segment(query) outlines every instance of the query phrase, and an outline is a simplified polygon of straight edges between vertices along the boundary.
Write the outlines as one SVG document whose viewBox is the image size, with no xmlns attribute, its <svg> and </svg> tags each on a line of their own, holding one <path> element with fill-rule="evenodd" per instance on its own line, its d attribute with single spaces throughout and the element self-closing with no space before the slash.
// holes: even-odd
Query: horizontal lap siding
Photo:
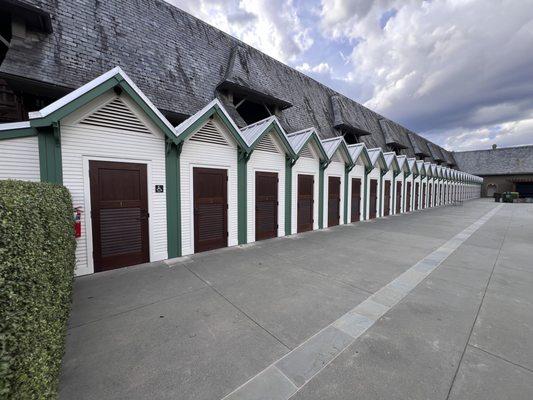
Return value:
<svg viewBox="0 0 533 400">
<path fill-rule="evenodd" d="M 38 148 L 38 138 L 34 136 L 32 137 L 20 138 L 14 139 L 0 140 L 0 179 L 11 179 L 33 181 L 40 181 L 39 153 Z"/>
<path fill-rule="evenodd" d="M 313 192 L 313 197 L 314 201 L 313 206 L 313 229 L 318 229 L 318 209 L 319 187 L 319 163 L 318 159 L 307 158 L 305 157 L 300 157 L 296 162 L 292 169 L 292 203 L 291 210 L 292 214 L 291 223 L 291 233 L 297 233 L 297 227 L 298 189 L 298 174 L 307 175 L 312 175 L 314 179 Z"/>
<path fill-rule="evenodd" d="M 88 218 L 85 205 L 89 203 L 89 199 L 85 199 L 84 188 L 84 172 L 83 158 L 96 159 L 103 158 L 111 161 L 148 162 L 149 206 L 151 210 L 150 220 L 150 248 L 151 262 L 167 258 L 166 198 L 166 193 L 154 193 L 154 185 L 166 185 L 165 178 L 165 145 L 164 138 L 158 133 L 153 134 L 124 132 L 109 128 L 84 126 L 79 124 L 74 126 L 61 125 L 63 176 L 63 183 L 71 192 L 74 206 L 82 206 L 84 211 L 81 216 L 82 230 L 82 236 L 77 239 L 76 257 L 77 261 L 76 273 L 80 275 L 94 272 L 87 251 L 87 234 L 86 218 Z"/>
<path fill-rule="evenodd" d="M 324 175 L 324 199 L 323 222 L 323 226 L 326 227 L 328 226 L 328 198 L 329 194 L 328 189 L 329 176 L 340 177 L 340 217 L 339 224 L 344 224 L 344 184 L 345 164 L 336 161 L 332 161 L 326 169 Z"/>
<path fill-rule="evenodd" d="M 283 154 L 264 151 L 255 150 L 252 154 L 248 162 L 247 169 L 247 241 L 250 243 L 255 241 L 255 173 L 258 171 L 273 172 L 278 174 L 278 236 L 284 236 L 285 218 L 285 155 Z"/>
<path fill-rule="evenodd" d="M 356 178 L 360 179 L 361 183 L 360 188 L 361 197 L 359 215 L 360 213 L 360 220 L 362 220 L 364 216 L 363 215 L 364 203 L 366 195 L 364 192 L 365 188 L 364 181 L 364 166 L 360 165 L 355 165 L 349 175 L 348 190 L 348 206 L 347 208 L 348 212 L 348 216 L 347 220 L 350 224 L 351 220 L 351 216 L 352 194 L 352 178 Z"/>
<path fill-rule="evenodd" d="M 182 255 L 194 254 L 194 226 L 193 203 L 193 183 L 192 179 L 193 167 L 221 168 L 227 170 L 228 182 L 227 196 L 228 202 L 228 246 L 233 246 L 237 244 L 237 149 L 229 135 L 224 133 L 224 135 L 230 145 L 226 146 L 188 140 L 184 143 L 180 157 L 181 199 L 182 247 Z M 221 129 L 217 122 L 216 126 L 222 133 L 222 127 Z"/>
</svg>

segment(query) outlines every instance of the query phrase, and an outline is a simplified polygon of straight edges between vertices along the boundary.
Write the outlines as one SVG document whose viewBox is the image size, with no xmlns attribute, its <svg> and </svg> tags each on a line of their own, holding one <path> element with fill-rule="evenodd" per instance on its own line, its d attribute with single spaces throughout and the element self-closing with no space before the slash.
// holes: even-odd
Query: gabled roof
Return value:
<svg viewBox="0 0 533 400">
<path fill-rule="evenodd" d="M 80 108 L 96 98 L 112 89 L 119 90 L 119 93 L 125 92 L 143 111 L 150 120 L 173 142 L 177 143 L 177 138 L 174 129 L 170 123 L 127 75 L 120 67 L 115 67 L 38 111 L 29 113 L 29 121 L 16 123 L 4 124 L 0 129 L 0 136 L 5 139 L 10 137 L 18 137 L 36 135 L 34 128 L 49 126 L 58 122 Z"/>
<path fill-rule="evenodd" d="M 437 170 L 437 165 L 435 164 L 431 164 L 432 174 L 432 176 L 436 178 L 438 177 Z"/>
<path fill-rule="evenodd" d="M 218 117 L 228 130 L 239 146 L 247 152 L 249 152 L 250 148 L 241 135 L 240 131 L 218 99 L 214 99 L 209 103 L 190 117 L 174 128 L 177 138 L 181 142 L 185 141 L 188 137 L 203 125 L 206 121 L 214 116 Z"/>
<path fill-rule="evenodd" d="M 387 153 L 383 153 L 387 166 L 388 171 L 389 170 L 393 169 L 392 170 L 397 173 L 400 172 L 400 168 L 397 161 L 395 152 L 385 152 Z"/>
<path fill-rule="evenodd" d="M 424 165 L 426 173 L 426 176 L 432 177 L 433 175 L 432 164 L 429 162 L 425 162 Z"/>
<path fill-rule="evenodd" d="M 286 153 L 290 154 L 293 157 L 297 157 L 287 137 L 286 133 L 275 116 L 272 116 L 240 129 L 240 133 L 250 150 L 253 150 L 263 137 L 270 132 L 274 130 L 285 148 Z"/>
<path fill-rule="evenodd" d="M 516 174 L 533 174 L 533 145 L 526 146 L 506 147 L 493 149 L 459 152 L 453 153 L 458 166 L 461 170 L 473 175 L 493 175 Z"/>
<path fill-rule="evenodd" d="M 426 172 L 425 168 L 424 161 L 418 160 L 416 162 L 418 169 L 420 175 L 422 176 L 426 176 Z"/>
<path fill-rule="evenodd" d="M 368 153 L 370 157 L 372 167 L 376 168 L 377 164 L 379 164 L 379 167 L 383 170 L 388 170 L 387 164 L 382 152 L 381 148 L 371 148 L 373 149 L 368 149 Z"/>
<path fill-rule="evenodd" d="M 436 168 L 436 174 L 439 179 L 442 179 L 443 177 L 443 167 L 439 165 L 437 165 Z"/>
<path fill-rule="evenodd" d="M 336 151 L 340 149 L 344 153 L 347 160 L 348 160 L 348 164 L 352 164 L 351 156 L 347 147 L 346 143 L 342 137 L 333 138 L 321 140 L 322 145 L 327 156 L 330 162 Z"/>
<path fill-rule="evenodd" d="M 319 151 L 319 158 L 323 160 L 327 160 L 328 158 L 323 147 L 318 134 L 314 128 L 309 128 L 300 131 L 291 133 L 287 135 L 288 140 L 292 147 L 296 155 L 299 155 L 307 143 L 313 141 Z"/>
<path fill-rule="evenodd" d="M 398 155 L 396 156 L 399 167 L 403 172 L 410 174 L 411 172 L 409 165 L 408 160 L 406 155 Z"/>
<path fill-rule="evenodd" d="M 379 122 L 381 127 L 384 134 L 386 144 L 397 148 L 404 149 L 408 148 L 409 144 L 402 127 L 398 124 L 386 118 L 379 119 Z"/>
<path fill-rule="evenodd" d="M 365 145 L 362 143 L 357 143 L 359 144 L 355 144 L 349 145 L 347 146 L 351 156 L 352 162 L 354 164 L 356 164 L 359 159 L 360 158 L 361 158 L 365 167 L 372 167 L 372 164 L 367 150 Z"/>
<path fill-rule="evenodd" d="M 29 113 L 30 124 L 32 127 L 47 126 L 62 119 L 74 111 L 111 89 L 118 87 L 129 95 L 141 108 L 152 121 L 171 139 L 175 141 L 175 136 L 174 129 L 170 123 L 136 85 L 120 67 L 115 67 L 47 106 L 38 111 Z"/>
<path fill-rule="evenodd" d="M 412 174 L 415 175 L 419 175 L 419 171 L 416 158 L 408 158 L 407 161 Z"/>
<path fill-rule="evenodd" d="M 427 145 L 430 151 L 432 158 L 437 162 L 441 162 L 445 161 L 445 159 L 440 148 L 440 147 L 433 143 L 428 141 Z"/>
</svg>

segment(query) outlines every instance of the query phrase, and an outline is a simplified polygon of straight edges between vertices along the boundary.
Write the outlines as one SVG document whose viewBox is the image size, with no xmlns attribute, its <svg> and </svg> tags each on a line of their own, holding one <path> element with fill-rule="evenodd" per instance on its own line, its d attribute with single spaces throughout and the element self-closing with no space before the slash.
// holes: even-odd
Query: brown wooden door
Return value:
<svg viewBox="0 0 533 400">
<path fill-rule="evenodd" d="M 423 210 L 426 206 L 426 183 L 423 183 L 422 186 L 422 202 L 421 207 Z"/>
<path fill-rule="evenodd" d="M 432 193 L 432 185 L 429 185 L 428 190 L 429 194 L 428 192 L 428 200 L 429 198 L 428 203 L 429 201 L 428 207 L 432 207 L 433 198 Z"/>
<path fill-rule="evenodd" d="M 311 175 L 298 174 L 298 178 L 297 211 L 297 232 L 299 233 L 313 230 L 314 218 L 313 219 L 314 199 L 314 177 Z"/>
<path fill-rule="evenodd" d="M 356 222 L 360 221 L 360 214 L 361 192 L 361 179 L 357 178 L 352 178 L 351 204 L 351 222 Z"/>
<path fill-rule="evenodd" d="M 340 216 L 340 189 L 341 183 L 340 177 L 328 177 L 328 226 L 334 226 L 339 224 Z"/>
<path fill-rule="evenodd" d="M 390 211 L 391 191 L 391 182 L 387 180 L 385 180 L 384 185 L 384 216 L 388 216 L 390 215 Z"/>
<path fill-rule="evenodd" d="M 410 212 L 411 210 L 411 191 L 412 187 L 411 182 L 407 182 L 406 185 L 406 199 L 405 208 L 406 212 Z"/>
<path fill-rule="evenodd" d="M 414 210 L 418 210 L 419 208 L 419 182 L 415 182 L 415 193 L 414 206 Z"/>
<path fill-rule="evenodd" d="M 402 186 L 402 182 L 398 181 L 397 183 L 396 181 L 396 205 L 395 210 L 396 214 L 400 214 L 401 212 L 401 196 Z"/>
<path fill-rule="evenodd" d="M 98 272 L 142 263 L 149 262 L 149 247 L 147 173 L 146 164 L 141 164 L 95 161 L 89 161 L 89 168 L 91 203 L 94 270 Z"/>
<path fill-rule="evenodd" d="M 200 252 L 227 246 L 228 231 L 227 226 L 227 171 L 224 169 L 200 168 L 193 168 L 194 218 L 194 236 L 195 252 Z"/>
<path fill-rule="evenodd" d="M 260 240 L 277 237 L 278 229 L 278 174 L 267 172 L 256 172 L 255 179 L 255 193 L 256 197 L 255 204 L 255 234 L 256 240 Z"/>
<path fill-rule="evenodd" d="M 376 218 L 377 214 L 377 180 L 371 179 L 370 181 L 369 206 L 370 204 L 369 211 L 369 219 L 373 219 Z"/>
</svg>

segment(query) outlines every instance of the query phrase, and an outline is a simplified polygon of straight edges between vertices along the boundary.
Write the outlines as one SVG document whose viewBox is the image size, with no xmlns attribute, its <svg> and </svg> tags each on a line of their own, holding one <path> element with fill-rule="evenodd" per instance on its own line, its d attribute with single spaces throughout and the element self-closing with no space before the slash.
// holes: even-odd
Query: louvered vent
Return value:
<svg viewBox="0 0 533 400">
<path fill-rule="evenodd" d="M 207 143 L 228 146 L 228 143 L 222 134 L 215 125 L 212 120 L 210 120 L 192 136 L 190 140 L 194 141 Z"/>
<path fill-rule="evenodd" d="M 339 152 L 337 151 L 332 158 L 332 161 L 338 162 L 342 163 L 343 162 L 340 156 L 339 157 Z"/>
<path fill-rule="evenodd" d="M 301 151 L 300 154 L 301 157 L 314 159 L 315 158 L 312 153 L 310 149 L 310 145 L 308 144 L 307 143 Z"/>
<path fill-rule="evenodd" d="M 148 129 L 120 98 L 115 98 L 115 99 L 81 121 L 80 124 L 103 127 L 150 134 L 151 133 Z"/>
<path fill-rule="evenodd" d="M 271 137 L 271 135 L 265 135 L 256 146 L 256 150 L 266 151 L 269 152 L 278 153 L 278 150 Z"/>
</svg>

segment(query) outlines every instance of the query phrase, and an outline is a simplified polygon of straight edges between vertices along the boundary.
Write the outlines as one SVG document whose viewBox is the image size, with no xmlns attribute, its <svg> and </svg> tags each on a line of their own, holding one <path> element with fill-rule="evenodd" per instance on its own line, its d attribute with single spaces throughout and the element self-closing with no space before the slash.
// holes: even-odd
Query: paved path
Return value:
<svg viewBox="0 0 533 400">
<path fill-rule="evenodd" d="M 131 398 L 184 399 L 254 398 L 334 399 L 464 399 L 533 398 L 533 272 L 530 259 L 533 254 L 533 205 L 499 205 L 480 200 L 465 203 L 462 207 L 440 208 L 260 243 L 255 245 L 196 255 L 170 266 L 160 264 L 130 268 L 77 279 L 61 383 L 61 399 Z"/>
</svg>

